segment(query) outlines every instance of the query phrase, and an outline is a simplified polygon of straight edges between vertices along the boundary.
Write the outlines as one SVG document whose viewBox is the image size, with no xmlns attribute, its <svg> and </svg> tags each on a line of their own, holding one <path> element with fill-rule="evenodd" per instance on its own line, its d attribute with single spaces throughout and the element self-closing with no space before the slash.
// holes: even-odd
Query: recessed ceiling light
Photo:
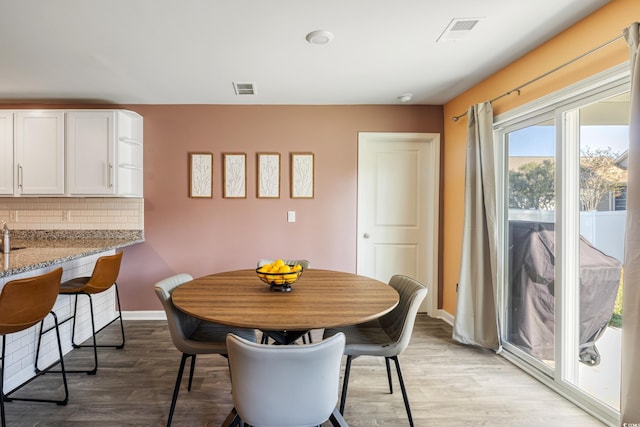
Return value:
<svg viewBox="0 0 640 427">
<path fill-rule="evenodd" d="M 412 100 L 413 95 L 411 94 L 405 94 L 398 96 L 398 100 L 403 103 L 406 103 Z"/>
<path fill-rule="evenodd" d="M 322 45 L 327 44 L 333 39 L 333 35 L 331 32 L 324 30 L 317 30 L 311 32 L 306 35 L 306 39 L 309 43 L 318 45 Z"/>
</svg>

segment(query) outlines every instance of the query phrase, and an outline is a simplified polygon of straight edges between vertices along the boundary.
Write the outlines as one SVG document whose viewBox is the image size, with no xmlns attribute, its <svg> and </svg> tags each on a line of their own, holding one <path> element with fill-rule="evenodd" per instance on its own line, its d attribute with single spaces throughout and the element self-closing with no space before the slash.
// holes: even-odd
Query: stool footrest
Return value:
<svg viewBox="0 0 640 427">
<path fill-rule="evenodd" d="M 74 294 L 75 298 L 73 314 L 58 324 L 61 324 L 73 320 L 71 328 L 71 344 L 73 348 L 80 348 L 89 347 L 93 348 L 94 358 L 94 364 L 93 368 L 84 370 L 85 369 L 64 369 L 68 373 L 85 373 L 89 375 L 96 374 L 98 367 L 98 361 L 97 348 L 101 347 L 106 348 L 113 348 L 120 349 L 124 348 L 125 340 L 124 328 L 117 283 L 114 283 L 117 308 L 117 316 L 112 319 L 98 330 L 95 327 L 95 320 L 93 302 L 91 294 L 86 292 L 81 291 Z M 76 320 L 78 304 L 78 295 L 84 295 L 88 297 L 89 301 L 91 324 L 91 332 L 92 344 L 75 344 L 75 338 Z M 106 328 L 117 321 L 119 319 L 122 339 L 120 343 L 108 344 L 98 344 L 96 336 Z M 36 353 L 36 361 L 39 351 L 39 343 L 43 335 L 53 329 L 53 327 L 41 331 L 38 343 L 38 349 Z M 36 363 L 36 372 L 39 370 Z"/>
<path fill-rule="evenodd" d="M 39 350 L 40 341 L 38 341 L 38 348 L 36 354 L 36 363 L 35 375 L 23 383 L 13 389 L 7 393 L 2 392 L 0 399 L 6 402 L 17 401 L 53 403 L 61 406 L 68 404 L 69 394 L 65 368 L 64 364 L 62 348 L 59 327 L 59 323 L 56 315 L 53 311 L 49 313 L 54 317 L 54 325 L 51 329 L 56 331 L 57 345 L 58 349 L 59 359 L 51 364 L 46 368 L 41 370 L 37 368 L 38 361 L 37 357 Z M 12 395 L 39 377 L 49 372 L 53 373 L 56 372 L 62 374 L 64 390 L 64 397 L 61 399 L 26 397 L 15 397 Z M 4 370 L 5 356 L 5 348 L 3 339 L 2 354 L 2 370 Z M 62 366 L 60 371 L 53 371 L 52 368 L 58 365 Z M 44 318 L 40 323 L 41 332 L 44 324 Z M 2 380 L 0 376 L 0 381 Z"/>
<path fill-rule="evenodd" d="M 38 402 L 55 403 L 61 405 L 66 405 L 68 401 L 68 390 L 65 390 L 65 397 L 62 399 L 51 399 L 23 397 L 13 397 L 12 394 L 19 391 L 24 387 L 29 384 L 37 378 L 49 372 L 54 373 L 67 373 L 67 371 L 54 371 L 49 368 L 53 367 L 61 362 L 57 361 L 44 370 L 36 371 L 36 375 L 18 386 L 9 392 L 3 395 L 4 402 L 19 401 Z"/>
</svg>

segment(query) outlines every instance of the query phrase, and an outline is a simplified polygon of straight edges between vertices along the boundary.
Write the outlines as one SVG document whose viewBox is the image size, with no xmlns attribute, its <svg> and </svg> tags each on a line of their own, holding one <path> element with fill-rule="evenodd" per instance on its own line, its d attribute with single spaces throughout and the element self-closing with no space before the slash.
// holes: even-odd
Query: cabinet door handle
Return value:
<svg viewBox="0 0 640 427">
<path fill-rule="evenodd" d="M 114 171 L 113 164 L 111 163 L 109 163 L 108 180 L 108 184 L 109 188 L 112 188 L 113 186 L 114 177 L 113 176 Z"/>
<path fill-rule="evenodd" d="M 21 191 L 22 191 L 23 185 L 23 170 L 22 165 L 18 164 L 18 186 L 20 190 Z"/>
</svg>

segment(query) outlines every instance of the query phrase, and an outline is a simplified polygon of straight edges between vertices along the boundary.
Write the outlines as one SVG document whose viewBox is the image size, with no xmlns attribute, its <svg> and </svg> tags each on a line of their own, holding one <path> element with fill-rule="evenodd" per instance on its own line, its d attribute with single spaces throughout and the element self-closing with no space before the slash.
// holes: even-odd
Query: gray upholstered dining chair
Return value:
<svg viewBox="0 0 640 427">
<path fill-rule="evenodd" d="M 191 357 L 191 362 L 188 388 L 190 392 L 195 366 L 197 354 L 214 354 L 227 355 L 226 338 L 227 333 L 233 333 L 246 339 L 256 342 L 255 330 L 236 328 L 204 321 L 188 315 L 177 309 L 172 303 L 171 294 L 178 286 L 193 279 L 189 274 L 178 274 L 155 283 L 155 291 L 163 306 L 166 313 L 169 330 L 172 341 L 176 348 L 182 352 L 182 356 L 174 390 L 167 425 L 170 426 L 174 412 L 186 361 Z"/>
<path fill-rule="evenodd" d="M 406 410 L 410 425 L 414 426 L 407 394 L 402 375 L 398 356 L 408 347 L 418 310 L 427 293 L 427 288 L 419 282 L 407 276 L 401 275 L 394 275 L 388 284 L 398 291 L 400 297 L 399 304 L 389 313 L 378 319 L 361 324 L 334 329 L 326 329 L 323 336 L 327 338 L 341 332 L 345 334 L 346 338 L 345 355 L 347 355 L 340 407 L 340 413 L 343 414 L 346 400 L 351 363 L 353 359 L 359 356 L 375 356 L 384 357 L 387 371 L 390 393 L 393 393 L 391 378 L 390 360 L 394 360 Z"/>
<path fill-rule="evenodd" d="M 344 334 L 338 333 L 326 340 L 313 344 L 289 346 L 270 346 L 251 342 L 232 334 L 227 335 L 227 344 L 232 386 L 232 392 L 234 407 L 222 426 L 244 425 L 247 423 L 253 427 L 269 426 L 288 427 L 318 426 L 328 420 L 335 426 L 348 426 L 336 407 L 338 399 L 340 370 L 345 341 Z"/>
<path fill-rule="evenodd" d="M 298 264 L 302 266 L 303 270 L 306 270 L 310 268 L 310 261 L 303 259 L 283 259 L 283 262 L 288 265 L 293 265 Z M 260 259 L 257 263 L 257 267 L 260 267 L 264 265 L 273 263 L 276 260 L 268 259 Z M 305 345 L 308 337 L 309 343 L 313 343 L 312 338 L 311 331 L 306 333 L 306 338 L 303 334 L 302 339 Z M 263 332 L 261 343 L 267 345 L 269 338 L 268 332 Z"/>
</svg>

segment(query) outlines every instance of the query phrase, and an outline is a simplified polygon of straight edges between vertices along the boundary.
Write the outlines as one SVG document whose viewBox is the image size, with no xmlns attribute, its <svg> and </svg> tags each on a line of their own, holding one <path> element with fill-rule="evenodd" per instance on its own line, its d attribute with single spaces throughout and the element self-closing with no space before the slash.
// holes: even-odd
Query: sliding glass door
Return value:
<svg viewBox="0 0 640 427">
<path fill-rule="evenodd" d="M 619 412 L 620 356 L 623 287 L 622 280 L 626 202 L 626 174 L 628 141 L 629 99 L 628 84 L 621 83 L 570 98 L 497 127 L 496 134 L 502 160 L 502 249 L 501 254 L 502 335 L 506 353 L 559 391 L 583 406 L 599 411 L 602 419 L 613 420 Z"/>
<path fill-rule="evenodd" d="M 506 342 L 512 344 L 522 356 L 553 367 L 555 358 L 554 321 L 555 311 L 554 288 L 555 276 L 553 265 L 555 257 L 555 209 L 556 205 L 555 180 L 556 151 L 555 146 L 556 121 L 552 118 L 537 117 L 530 123 L 523 123 L 522 127 L 506 133 L 507 161 L 507 225 L 508 252 L 506 294 Z"/>
<path fill-rule="evenodd" d="M 629 92 L 602 100 L 573 111 L 579 124 L 579 223 L 579 285 L 577 294 L 580 315 L 578 319 L 579 347 L 578 358 L 574 360 L 573 376 L 568 379 L 581 390 L 618 410 L 620 398 L 620 359 L 622 316 L 622 270 L 623 266 L 626 211 L 626 159 L 629 143 Z"/>
</svg>

